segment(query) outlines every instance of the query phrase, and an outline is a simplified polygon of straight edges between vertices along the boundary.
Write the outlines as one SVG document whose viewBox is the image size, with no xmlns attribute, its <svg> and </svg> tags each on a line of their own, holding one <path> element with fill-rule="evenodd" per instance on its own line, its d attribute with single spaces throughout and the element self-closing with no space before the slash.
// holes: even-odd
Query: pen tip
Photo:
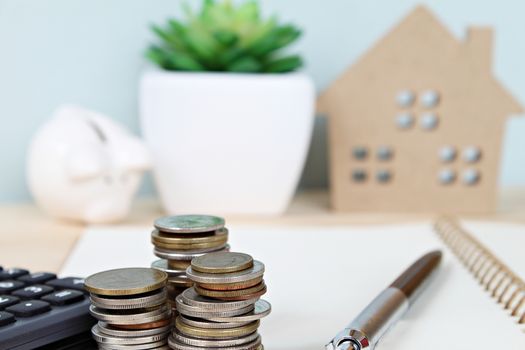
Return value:
<svg viewBox="0 0 525 350">
<path fill-rule="evenodd" d="M 338 346 L 336 350 L 357 350 L 354 345 L 353 343 L 349 342 L 344 342 Z"/>
</svg>

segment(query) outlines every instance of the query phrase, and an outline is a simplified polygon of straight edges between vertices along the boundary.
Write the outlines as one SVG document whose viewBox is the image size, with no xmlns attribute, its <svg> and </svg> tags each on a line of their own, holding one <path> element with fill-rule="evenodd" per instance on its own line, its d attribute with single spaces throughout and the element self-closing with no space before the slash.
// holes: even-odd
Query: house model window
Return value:
<svg viewBox="0 0 525 350">
<path fill-rule="evenodd" d="M 420 123 L 421 127 L 425 130 L 430 130 L 428 131 L 435 129 L 438 125 L 439 122 L 438 117 L 435 113 L 426 113 L 421 116 Z"/>
<path fill-rule="evenodd" d="M 427 90 L 422 93 L 420 100 L 421 101 L 421 105 L 426 108 L 432 108 L 437 106 L 439 102 L 440 97 L 438 92 L 433 90 Z"/>
<path fill-rule="evenodd" d="M 376 174 L 376 178 L 379 183 L 386 183 L 390 181 L 392 177 L 392 175 L 390 171 L 386 170 L 378 170 Z"/>
<path fill-rule="evenodd" d="M 412 91 L 408 90 L 403 90 L 398 93 L 396 97 L 396 101 L 399 107 L 404 108 L 408 108 L 412 106 L 414 104 L 415 100 L 415 95 Z"/>
<path fill-rule="evenodd" d="M 408 129 L 412 127 L 414 123 L 414 118 L 412 114 L 410 113 L 402 113 L 397 116 L 396 121 L 397 126 L 401 129 Z"/>
<path fill-rule="evenodd" d="M 451 162 L 455 160 L 457 154 L 456 149 L 452 146 L 443 146 L 439 151 L 439 158 L 440 158 L 442 162 Z"/>
<path fill-rule="evenodd" d="M 367 180 L 367 174 L 365 170 L 361 169 L 357 169 L 353 171 L 352 175 L 352 179 L 356 182 L 363 182 Z"/>
<path fill-rule="evenodd" d="M 455 181 L 456 175 L 454 171 L 450 169 L 444 169 L 439 172 L 438 179 L 440 183 L 445 185 L 447 184 L 451 184 Z"/>
<path fill-rule="evenodd" d="M 359 160 L 363 160 L 367 158 L 368 154 L 368 150 L 365 147 L 361 146 L 355 146 L 352 152 L 355 159 Z"/>
<path fill-rule="evenodd" d="M 469 146 L 463 150 L 463 160 L 466 162 L 470 163 L 474 163 L 480 160 L 481 156 L 481 152 L 479 148 L 474 146 Z"/>
<path fill-rule="evenodd" d="M 474 169 L 468 169 L 464 171 L 462 176 L 463 182 L 466 185 L 474 185 L 478 183 L 480 179 L 480 175 L 478 171 Z"/>
<path fill-rule="evenodd" d="M 427 109 L 432 109 L 438 105 L 440 101 L 440 94 L 434 90 L 427 90 L 420 93 L 419 99 L 422 106 Z M 423 129 L 429 131 L 435 129 L 439 123 L 439 119 L 436 113 L 432 112 L 426 112 L 420 116 L 420 124 Z M 402 90 L 397 94 L 396 99 L 398 106 L 405 109 L 413 106 L 416 98 L 414 93 L 409 90 Z M 412 112 L 406 111 L 397 115 L 396 122 L 399 129 L 407 129 L 412 127 L 414 123 L 414 118 Z"/>
<path fill-rule="evenodd" d="M 382 161 L 387 161 L 392 159 L 393 155 L 393 151 L 390 147 L 386 146 L 380 146 L 377 150 L 377 158 Z"/>
</svg>

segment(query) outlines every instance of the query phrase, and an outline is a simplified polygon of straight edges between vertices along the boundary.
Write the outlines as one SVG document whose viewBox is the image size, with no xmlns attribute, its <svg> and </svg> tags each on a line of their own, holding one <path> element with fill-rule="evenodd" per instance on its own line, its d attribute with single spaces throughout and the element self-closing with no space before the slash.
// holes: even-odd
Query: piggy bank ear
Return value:
<svg viewBox="0 0 525 350">
<path fill-rule="evenodd" d="M 72 148 L 68 153 L 65 160 L 66 162 L 66 170 L 70 179 L 77 181 L 89 180 L 103 175 L 106 169 L 106 160 L 102 152 L 92 145 L 80 145 Z"/>
</svg>

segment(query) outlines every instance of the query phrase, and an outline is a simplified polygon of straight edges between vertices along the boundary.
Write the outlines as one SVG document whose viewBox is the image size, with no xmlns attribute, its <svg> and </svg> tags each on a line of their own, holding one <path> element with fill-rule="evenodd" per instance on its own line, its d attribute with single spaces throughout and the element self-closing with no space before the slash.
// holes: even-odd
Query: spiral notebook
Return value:
<svg viewBox="0 0 525 350">
<path fill-rule="evenodd" d="M 266 264 L 265 279 L 269 292 L 263 297 L 272 303 L 273 313 L 263 320 L 260 329 L 266 350 L 319 350 L 368 303 L 400 273 L 422 254 L 436 248 L 444 250 L 443 263 L 434 281 L 406 315 L 384 338 L 376 349 L 395 350 L 470 350 L 490 348 L 512 350 L 525 350 L 525 325 L 516 324 L 525 310 L 525 292 L 518 276 L 525 277 L 525 226 L 492 222 L 465 222 L 463 229 L 453 222 L 441 221 L 436 226 L 439 236 L 430 222 L 399 225 L 359 225 L 330 227 L 322 226 L 263 226 L 229 225 L 231 250 L 247 252 Z M 61 274 L 85 276 L 104 269 L 131 266 L 147 266 L 155 259 L 149 239 L 150 226 L 100 226 L 88 228 L 64 266 Z M 511 276 L 514 284 L 508 287 L 506 281 L 498 282 L 504 276 Z M 484 271 L 490 267 L 494 271 L 506 272 L 495 277 Z M 472 273 L 463 264 L 477 260 Z M 513 301 L 508 309 L 503 308 L 513 294 Z M 478 250 L 481 243 L 493 253 Z M 516 316 L 511 316 L 511 307 L 517 307 Z M 500 293 L 506 289 L 505 296 L 499 303 Z M 492 287 L 499 285 L 494 297 Z"/>
</svg>

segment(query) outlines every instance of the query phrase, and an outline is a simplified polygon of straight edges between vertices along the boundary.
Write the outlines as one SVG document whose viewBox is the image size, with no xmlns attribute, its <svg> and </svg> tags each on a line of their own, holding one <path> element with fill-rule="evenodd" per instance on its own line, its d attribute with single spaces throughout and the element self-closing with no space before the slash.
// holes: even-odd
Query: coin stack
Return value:
<svg viewBox="0 0 525 350">
<path fill-rule="evenodd" d="M 90 276 L 85 281 L 85 289 L 90 292 L 91 305 L 90 312 L 99 321 L 92 329 L 92 334 L 100 349 L 170 349 L 167 345 L 167 338 L 172 328 L 171 310 L 166 304 L 167 292 L 166 288 L 167 274 L 161 271 L 149 268 L 125 268 L 101 272 Z"/>
<path fill-rule="evenodd" d="M 161 217 L 154 222 L 155 229 L 151 232 L 151 241 L 155 247 L 153 253 L 161 259 L 153 262 L 151 267 L 165 272 L 169 275 L 167 284 L 168 292 L 168 302 L 176 314 L 176 297 L 185 289 L 192 286 L 193 282 L 186 276 L 186 270 L 190 265 L 192 259 L 210 252 L 223 251 L 228 251 L 229 247 L 227 243 L 228 233 L 224 219 L 216 216 L 198 215 L 181 215 L 175 216 Z"/>
<path fill-rule="evenodd" d="M 218 252 L 207 254 L 192 260 L 191 265 L 187 270 L 188 277 L 195 283 L 194 287 L 187 289 L 176 298 L 177 307 L 179 314 L 175 322 L 175 328 L 169 339 L 169 346 L 176 350 L 228 349 L 235 350 L 264 350 L 260 336 L 257 331 L 260 324 L 260 319 L 268 315 L 271 310 L 271 306 L 267 301 L 259 299 L 267 290 L 263 279 L 264 269 L 264 264 L 243 253 Z"/>
</svg>

